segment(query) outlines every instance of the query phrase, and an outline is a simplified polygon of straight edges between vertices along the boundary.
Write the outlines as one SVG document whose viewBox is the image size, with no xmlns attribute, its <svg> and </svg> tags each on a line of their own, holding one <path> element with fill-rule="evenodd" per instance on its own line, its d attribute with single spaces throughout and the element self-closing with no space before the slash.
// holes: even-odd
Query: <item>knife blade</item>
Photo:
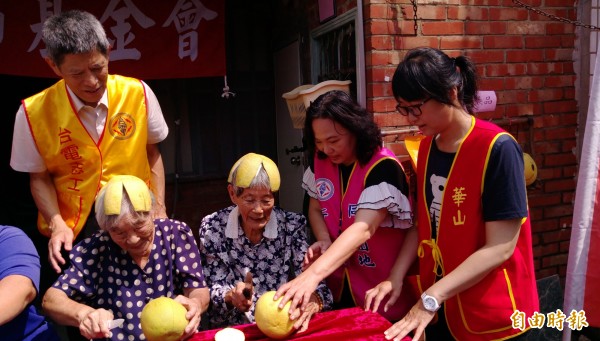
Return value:
<svg viewBox="0 0 600 341">
<path fill-rule="evenodd" d="M 108 330 L 123 326 L 124 320 L 125 319 L 119 318 L 121 319 L 109 320 L 107 322 L 107 327 L 110 329 Z"/>
</svg>

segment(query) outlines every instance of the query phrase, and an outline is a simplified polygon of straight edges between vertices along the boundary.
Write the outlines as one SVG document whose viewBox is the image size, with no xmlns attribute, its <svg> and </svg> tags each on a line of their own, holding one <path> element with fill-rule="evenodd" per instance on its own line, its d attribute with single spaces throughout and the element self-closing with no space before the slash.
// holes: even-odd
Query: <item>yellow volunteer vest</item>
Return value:
<svg viewBox="0 0 600 341">
<path fill-rule="evenodd" d="M 55 186 L 61 215 L 77 236 L 84 225 L 91 211 L 97 193 L 111 176 L 121 174 L 134 175 L 150 183 L 150 168 L 147 158 L 146 148 L 147 142 L 147 112 L 144 88 L 140 80 L 110 74 L 107 81 L 108 101 L 109 106 L 104 131 L 96 144 L 82 124 L 75 109 L 72 104 L 63 79 L 41 92 L 24 100 L 23 103 L 33 138 L 51 176 Z M 38 228 L 43 235 L 50 236 L 47 221 L 38 213 Z"/>
</svg>

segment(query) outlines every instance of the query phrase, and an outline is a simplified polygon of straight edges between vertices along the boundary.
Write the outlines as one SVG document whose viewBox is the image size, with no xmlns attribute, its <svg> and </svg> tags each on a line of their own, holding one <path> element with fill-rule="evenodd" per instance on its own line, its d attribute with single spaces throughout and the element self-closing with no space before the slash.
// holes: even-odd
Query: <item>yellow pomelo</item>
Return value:
<svg viewBox="0 0 600 341">
<path fill-rule="evenodd" d="M 159 297 L 148 302 L 143 309 L 140 317 L 142 330 L 148 341 L 175 341 L 180 339 L 188 322 L 185 316 L 187 311 L 183 305 L 173 299 L 166 297 Z"/>
<path fill-rule="evenodd" d="M 277 301 L 272 300 L 276 291 L 267 291 L 257 300 L 255 310 L 255 320 L 258 328 L 267 336 L 274 339 L 283 339 L 292 333 L 294 321 L 290 320 L 289 315 L 289 308 L 291 304 L 291 300 L 287 302 L 283 309 L 279 309 L 278 306 L 281 299 L 280 297 Z"/>
<path fill-rule="evenodd" d="M 215 341 L 245 341 L 245 336 L 243 332 L 237 329 L 228 327 L 218 331 L 215 335 Z"/>
<path fill-rule="evenodd" d="M 524 162 L 524 170 L 526 185 L 528 186 L 534 183 L 537 177 L 537 167 L 534 160 L 533 159 L 530 154 L 526 153 L 523 154 Z"/>
</svg>

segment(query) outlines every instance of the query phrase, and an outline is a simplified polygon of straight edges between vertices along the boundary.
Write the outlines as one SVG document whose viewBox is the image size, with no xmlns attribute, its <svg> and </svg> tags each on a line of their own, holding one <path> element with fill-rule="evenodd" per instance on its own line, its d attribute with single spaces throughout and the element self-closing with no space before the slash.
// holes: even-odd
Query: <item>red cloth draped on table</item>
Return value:
<svg viewBox="0 0 600 341">
<path fill-rule="evenodd" d="M 385 340 L 383 332 L 391 326 L 390 322 L 377 313 L 367 312 L 359 308 L 350 308 L 348 309 L 337 310 L 320 313 L 314 316 L 310 322 L 308 330 L 301 333 L 295 333 L 286 339 L 290 340 L 342 340 L 346 341 Z M 245 333 L 245 340 L 270 340 L 258 328 L 255 324 L 237 325 L 233 327 L 240 330 Z M 214 335 L 221 329 L 210 330 L 197 333 L 188 341 L 214 341 Z M 410 341 L 411 337 L 406 337 L 401 341 Z"/>
</svg>

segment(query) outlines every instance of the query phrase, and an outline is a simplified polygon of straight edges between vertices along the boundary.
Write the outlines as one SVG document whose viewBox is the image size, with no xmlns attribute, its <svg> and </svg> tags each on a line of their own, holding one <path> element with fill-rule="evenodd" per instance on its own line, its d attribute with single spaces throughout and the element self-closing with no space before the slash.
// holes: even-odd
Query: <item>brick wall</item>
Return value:
<svg viewBox="0 0 600 341">
<path fill-rule="evenodd" d="M 538 167 L 538 180 L 527 188 L 532 222 L 535 264 L 537 278 L 559 273 L 564 284 L 572 218 L 576 168 L 575 156 L 578 110 L 575 97 L 573 55 L 575 38 L 574 27 L 531 12 L 506 0 L 474 0 L 418 1 L 416 31 L 413 6 L 408 0 L 365 0 L 363 4 L 367 75 L 367 108 L 374 112 L 378 124 L 385 130 L 406 126 L 406 120 L 394 111 L 395 103 L 387 76 L 391 80 L 395 67 L 408 49 L 420 46 L 438 47 L 453 57 L 463 53 L 472 58 L 477 65 L 481 79 L 480 90 L 496 90 L 498 105 L 494 112 L 480 113 L 479 117 L 496 121 L 517 138 L 524 151 L 532 155 Z M 563 1 L 531 0 L 527 4 L 537 7 L 552 15 L 576 19 L 576 6 Z M 387 144 L 401 154 L 403 149 L 402 135 L 386 136 Z M 530 114 L 531 120 L 517 120 Z"/>
</svg>

